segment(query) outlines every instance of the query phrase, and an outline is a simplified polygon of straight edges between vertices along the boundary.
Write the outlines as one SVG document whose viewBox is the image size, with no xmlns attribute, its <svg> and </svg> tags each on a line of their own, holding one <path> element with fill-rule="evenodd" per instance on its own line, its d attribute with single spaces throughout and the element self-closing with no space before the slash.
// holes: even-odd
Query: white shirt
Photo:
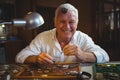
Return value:
<svg viewBox="0 0 120 80">
<path fill-rule="evenodd" d="M 29 46 L 28 46 L 21 51 L 16 55 L 16 62 L 19 63 L 24 63 L 25 59 L 29 56 L 33 55 L 37 55 L 41 53 L 41 52 L 45 52 L 53 57 L 58 62 L 74 62 L 76 61 L 76 57 L 74 56 L 68 56 L 64 55 L 64 54 L 57 39 L 56 38 L 56 28 L 53 29 L 48 31 L 46 31 L 41 33 L 36 36 L 35 39 L 32 40 Z M 90 52 L 94 52 L 92 53 L 96 56 L 97 60 L 97 63 L 101 63 L 110 61 L 109 60 L 109 57 L 107 53 L 99 46 L 95 44 L 91 38 L 86 34 L 80 31 L 76 31 L 75 34 L 74 34 L 72 39 L 69 44 L 77 44 L 80 49 L 84 51 Z"/>
</svg>

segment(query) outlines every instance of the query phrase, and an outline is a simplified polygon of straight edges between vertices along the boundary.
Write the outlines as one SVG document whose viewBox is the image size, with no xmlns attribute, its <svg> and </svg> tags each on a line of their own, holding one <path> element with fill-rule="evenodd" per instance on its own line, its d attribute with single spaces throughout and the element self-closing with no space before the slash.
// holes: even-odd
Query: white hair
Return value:
<svg viewBox="0 0 120 80">
<path fill-rule="evenodd" d="M 78 17 L 78 10 L 72 5 L 68 3 L 64 3 L 66 4 L 62 4 L 56 9 L 55 14 L 55 19 L 57 17 L 59 13 L 68 13 L 66 12 L 71 11 L 75 12 L 75 15 L 77 19 Z"/>
</svg>

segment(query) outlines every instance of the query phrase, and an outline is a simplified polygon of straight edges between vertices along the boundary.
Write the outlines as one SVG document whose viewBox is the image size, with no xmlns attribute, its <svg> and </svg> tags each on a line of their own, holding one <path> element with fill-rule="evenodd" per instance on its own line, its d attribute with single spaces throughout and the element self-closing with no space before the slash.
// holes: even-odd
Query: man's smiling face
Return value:
<svg viewBox="0 0 120 80">
<path fill-rule="evenodd" d="M 57 38 L 59 38 L 63 40 L 65 39 L 65 40 L 69 39 L 67 40 L 71 39 L 75 32 L 77 28 L 78 20 L 78 18 L 76 16 L 74 11 L 69 11 L 66 13 L 59 13 L 56 19 L 55 20 L 55 26 L 57 30 Z"/>
</svg>

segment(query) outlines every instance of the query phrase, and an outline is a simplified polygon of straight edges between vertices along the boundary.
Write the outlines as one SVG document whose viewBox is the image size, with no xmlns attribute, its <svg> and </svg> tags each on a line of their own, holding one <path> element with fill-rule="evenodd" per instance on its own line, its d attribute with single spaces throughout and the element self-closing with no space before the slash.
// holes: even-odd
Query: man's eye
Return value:
<svg viewBox="0 0 120 80">
<path fill-rule="evenodd" d="M 61 23 L 65 23 L 65 21 L 61 21 Z"/>
<path fill-rule="evenodd" d="M 68 23 L 73 24 L 76 23 L 74 22 L 76 21 L 72 21 Z"/>
<path fill-rule="evenodd" d="M 60 21 L 60 23 L 65 23 L 65 21 Z"/>
</svg>

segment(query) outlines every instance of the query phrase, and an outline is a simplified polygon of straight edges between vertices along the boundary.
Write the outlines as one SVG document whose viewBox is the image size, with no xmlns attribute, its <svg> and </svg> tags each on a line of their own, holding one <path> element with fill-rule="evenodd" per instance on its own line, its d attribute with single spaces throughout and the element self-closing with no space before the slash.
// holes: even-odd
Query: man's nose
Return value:
<svg viewBox="0 0 120 80">
<path fill-rule="evenodd" d="M 70 24 L 66 22 L 65 25 L 66 28 L 70 28 Z"/>
</svg>

